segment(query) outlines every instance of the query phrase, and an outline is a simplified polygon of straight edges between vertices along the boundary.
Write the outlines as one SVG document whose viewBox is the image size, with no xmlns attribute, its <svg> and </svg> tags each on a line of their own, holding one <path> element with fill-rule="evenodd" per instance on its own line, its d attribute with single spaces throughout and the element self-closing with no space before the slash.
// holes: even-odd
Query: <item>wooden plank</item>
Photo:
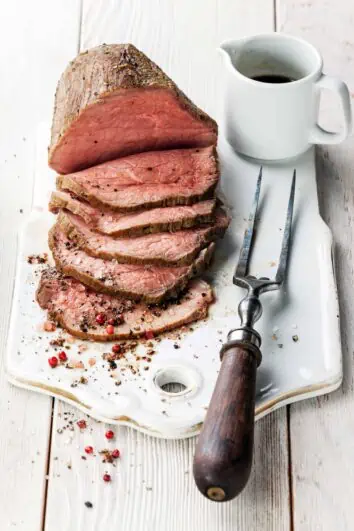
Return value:
<svg viewBox="0 0 354 531">
<path fill-rule="evenodd" d="M 258 422 L 256 433 L 254 467 L 250 482 L 241 497 L 228 504 L 210 503 L 200 495 L 194 484 L 191 467 L 195 444 L 195 438 L 182 441 L 160 440 L 123 427 L 113 429 L 116 436 L 114 442 L 107 442 L 104 435 L 109 426 L 93 421 L 60 401 L 55 410 L 48 500 L 47 504 L 46 529 L 50 531 L 62 530 L 71 531 L 117 530 L 126 531 L 194 531 L 199 528 L 204 531 L 257 530 L 289 530 L 287 459 L 287 431 L 282 409 Z M 121 457 L 115 466 L 103 463 L 99 451 L 107 447 L 111 449 L 118 447 L 121 452 Z M 80 430 L 76 424 L 77 420 L 82 418 L 87 420 L 87 430 Z M 112 482 L 106 485 L 102 478 L 106 471 L 112 476 Z M 84 448 L 90 444 L 94 449 L 94 455 L 85 455 Z M 88 508 L 84 502 L 90 502 L 94 507 Z"/>
<path fill-rule="evenodd" d="M 11 304 L 16 255 L 16 235 L 19 227 L 31 207 L 35 148 L 34 143 L 36 127 L 40 120 L 49 119 L 57 75 L 76 50 L 79 12 L 79 2 L 75 0 L 51 4 L 43 0 L 35 0 L 29 3 L 17 0 L 2 5 L 0 21 L 0 62 L 4 78 L 0 86 L 0 114 L 1 118 L 0 141 L 0 297 L 0 423 L 1 427 L 0 442 L 0 526 L 2 531 L 10 529 L 37 531 L 42 528 L 43 509 L 45 497 L 48 449 L 51 421 L 52 399 L 15 388 L 7 383 L 4 372 L 4 354 Z"/>
<path fill-rule="evenodd" d="M 272 30 L 273 24 L 273 7 L 272 0 L 254 0 L 247 2 L 236 0 L 231 2 L 214 0 L 181 0 L 177 2 L 170 0 L 133 0 L 112 0 L 109 4 L 104 0 L 84 0 L 83 23 L 81 47 L 85 49 L 102 43 L 131 42 L 156 61 L 195 102 L 214 117 L 219 118 L 223 100 L 223 86 L 221 82 L 224 71 L 216 49 L 223 40 L 240 37 L 246 34 Z"/>
<path fill-rule="evenodd" d="M 91 444 L 96 450 L 106 447 L 104 433 L 108 427 L 88 419 L 89 429 L 82 433 L 75 427 L 73 432 L 58 433 L 67 422 L 64 417 L 74 420 L 78 419 L 76 410 L 59 403 L 55 411 L 46 522 L 47 531 L 63 530 L 84 530 L 156 531 L 162 529 L 169 531 L 216 531 L 228 531 L 232 529 L 267 530 L 285 530 L 290 528 L 289 509 L 286 411 L 282 410 L 259 422 L 256 429 L 255 462 L 252 478 L 244 494 L 234 502 L 227 504 L 214 504 L 206 501 L 198 492 L 193 481 L 191 469 L 195 440 L 169 441 L 153 439 L 127 428 L 116 429 L 117 445 L 123 454 L 116 468 L 110 468 L 113 480 L 111 484 L 103 484 L 102 475 L 106 469 L 97 456 L 82 460 L 84 445 Z M 177 2 L 170 0 L 113 0 L 108 3 L 102 0 L 84 0 L 81 48 L 84 49 L 105 42 L 133 42 L 165 69 L 188 95 L 215 117 L 220 119 L 222 104 L 222 67 L 215 48 L 224 39 L 273 29 L 273 2 L 261 0 L 224 2 L 213 0 L 181 0 Z M 94 508 L 86 508 L 85 501 L 91 502 Z M 62 505 L 58 512 L 58 499 Z M 71 469 L 66 468 L 67 463 L 71 463 Z"/>
<path fill-rule="evenodd" d="M 332 230 L 335 242 L 336 268 L 340 298 L 344 369 L 344 384 L 342 389 L 331 395 L 291 406 L 291 443 L 294 501 L 294 529 L 331 531 L 335 529 L 348 530 L 353 528 L 354 507 L 352 502 L 354 495 L 354 473 L 350 465 L 354 457 L 351 428 L 354 404 L 352 367 L 352 356 L 354 349 L 354 322 L 353 226 L 354 209 L 353 190 L 353 162 L 354 140 L 352 135 L 346 142 L 339 146 L 324 147 L 318 150 L 317 163 L 319 191 L 322 215 Z M 324 58 L 325 72 L 345 80 L 353 92 L 354 82 L 354 40 L 352 31 L 354 16 L 352 4 L 344 0 L 315 0 L 296 2 L 289 0 L 279 0 L 277 12 L 278 28 L 283 31 L 306 38 L 320 50 Z M 321 122 L 330 129 L 337 130 L 340 125 L 341 114 L 336 99 L 325 93 L 321 105 Z"/>
</svg>

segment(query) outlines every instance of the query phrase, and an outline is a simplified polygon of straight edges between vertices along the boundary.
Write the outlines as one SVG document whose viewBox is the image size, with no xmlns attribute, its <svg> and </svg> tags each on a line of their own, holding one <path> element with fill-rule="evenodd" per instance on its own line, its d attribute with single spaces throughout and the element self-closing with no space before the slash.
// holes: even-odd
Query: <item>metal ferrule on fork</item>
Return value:
<svg viewBox="0 0 354 531">
<path fill-rule="evenodd" d="M 226 343 L 222 347 L 220 353 L 220 357 L 222 361 L 224 353 L 232 347 L 237 346 L 241 346 L 245 347 L 256 357 L 257 367 L 260 365 L 262 358 L 260 350 L 261 342 L 261 337 L 257 331 L 253 327 L 254 323 L 262 316 L 262 306 L 258 296 L 258 291 L 248 286 L 248 292 L 245 298 L 240 303 L 238 307 L 238 312 L 240 317 L 241 323 L 240 327 L 232 330 L 228 334 Z"/>
</svg>

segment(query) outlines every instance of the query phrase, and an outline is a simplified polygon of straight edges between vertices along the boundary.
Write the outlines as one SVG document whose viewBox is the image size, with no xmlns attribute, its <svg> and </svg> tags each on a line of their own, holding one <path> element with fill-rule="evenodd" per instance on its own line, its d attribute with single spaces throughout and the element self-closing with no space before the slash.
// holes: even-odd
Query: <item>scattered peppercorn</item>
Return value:
<svg viewBox="0 0 354 531">
<path fill-rule="evenodd" d="M 57 367 L 58 363 L 58 358 L 55 356 L 53 356 L 48 359 L 48 362 L 51 368 L 53 368 Z"/>
<path fill-rule="evenodd" d="M 108 430 L 105 435 L 106 438 L 109 439 L 113 439 L 114 437 L 114 432 L 112 430 Z"/>
<path fill-rule="evenodd" d="M 109 482 L 111 481 L 111 477 L 110 474 L 106 473 L 103 475 L 103 479 L 105 482 Z"/>
<path fill-rule="evenodd" d="M 104 314 L 102 313 L 100 313 L 96 315 L 96 322 L 100 325 L 104 325 L 104 324 L 106 320 L 106 318 Z"/>
<path fill-rule="evenodd" d="M 56 329 L 56 324 L 50 321 L 46 321 L 43 326 L 44 331 L 50 332 L 54 332 Z"/>
<path fill-rule="evenodd" d="M 58 355 L 60 361 L 64 362 L 68 359 L 66 354 L 65 351 L 60 351 Z"/>
<path fill-rule="evenodd" d="M 88 508 L 92 508 L 93 506 L 93 505 L 90 501 L 86 501 L 85 504 L 86 507 Z"/>
<path fill-rule="evenodd" d="M 119 353 L 121 350 L 121 346 L 118 344 L 114 344 L 112 347 L 112 352 L 115 353 Z"/>
<path fill-rule="evenodd" d="M 91 446 L 86 446 L 85 448 L 85 452 L 88 454 L 92 454 L 93 452 L 93 447 Z"/>
<path fill-rule="evenodd" d="M 299 339 L 298 335 L 294 335 L 293 337 L 292 335 L 292 339 L 294 342 L 298 342 L 299 340 Z"/>
</svg>

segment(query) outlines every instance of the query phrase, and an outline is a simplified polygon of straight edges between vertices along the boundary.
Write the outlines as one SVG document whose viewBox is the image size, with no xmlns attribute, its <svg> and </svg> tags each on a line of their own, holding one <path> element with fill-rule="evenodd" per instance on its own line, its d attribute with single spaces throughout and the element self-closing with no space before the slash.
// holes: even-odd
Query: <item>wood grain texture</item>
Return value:
<svg viewBox="0 0 354 531">
<path fill-rule="evenodd" d="M 222 505 L 209 502 L 201 496 L 194 484 L 191 469 L 196 439 L 181 441 L 168 441 L 150 438 L 130 429 L 122 428 L 116 429 L 118 447 L 123 454 L 112 474 L 113 482 L 107 485 L 101 480 L 105 468 L 98 458 L 82 460 L 83 446 L 87 444 L 100 448 L 105 447 L 104 432 L 108 428 L 89 419 L 89 430 L 83 434 L 74 429 L 73 438 L 57 433 L 65 411 L 72 411 L 73 418 L 77 418 L 77 412 L 58 402 L 55 410 L 51 457 L 51 468 L 47 502 L 46 531 L 116 530 L 125 531 L 196 531 L 226 531 L 247 529 L 251 531 L 286 530 L 290 528 L 286 412 L 281 410 L 256 424 L 253 474 L 245 491 L 237 500 Z M 222 105 L 222 66 L 215 49 L 222 40 L 246 34 L 273 30 L 273 3 L 269 0 L 253 0 L 249 2 L 218 0 L 181 0 L 177 2 L 170 0 L 110 0 L 84 0 L 82 20 L 81 48 L 85 49 L 102 43 L 132 42 L 160 65 L 194 101 L 219 121 Z M 91 501 L 93 509 L 85 508 L 84 501 Z M 71 471 L 64 466 L 70 460 L 72 464 Z M 58 511 L 58 499 L 62 500 L 62 509 Z"/>
<path fill-rule="evenodd" d="M 0 426 L 0 524 L 1 530 L 36 531 L 42 528 L 43 510 L 45 499 L 46 475 L 52 404 L 52 399 L 33 393 L 20 390 L 7 383 L 4 372 L 4 356 L 11 305 L 16 256 L 16 235 L 20 225 L 31 209 L 35 150 L 34 141 L 37 122 L 50 117 L 54 91 L 58 73 L 74 52 L 77 39 L 78 1 L 67 1 L 50 5 L 44 0 L 35 0 L 30 3 L 15 0 L 1 5 L 0 26 L 0 58 L 3 81 L 0 85 L 0 206 L 0 351 Z M 65 39 L 60 38 L 65 31 Z"/>
<path fill-rule="evenodd" d="M 195 438 L 183 441 L 161 440 L 143 435 L 133 430 L 122 427 L 113 429 L 116 436 L 114 441 L 107 443 L 104 434 L 108 427 L 86 417 L 88 428 L 82 431 L 77 428 L 76 421 L 83 416 L 74 409 L 58 401 L 55 411 L 49 480 L 50 485 L 47 506 L 46 531 L 102 531 L 184 531 L 277 530 L 289 530 L 286 429 L 281 410 L 257 423 L 253 472 L 245 490 L 239 498 L 227 504 L 212 503 L 202 497 L 195 487 L 191 469 L 195 445 Z M 83 448 L 87 445 L 92 445 L 96 452 L 105 448 L 120 448 L 121 457 L 115 466 L 103 463 L 98 455 L 85 456 Z M 113 478 L 110 484 L 103 483 L 102 476 L 107 470 Z M 73 422 L 74 431 L 67 429 L 58 434 L 69 421 Z M 87 500 L 93 504 L 92 509 L 85 506 Z M 57 505 L 60 499 L 60 511 Z"/>
<path fill-rule="evenodd" d="M 352 369 L 352 361 L 354 346 L 353 305 L 354 295 L 353 240 L 354 201 L 353 188 L 353 163 L 354 139 L 352 134 L 347 141 L 339 146 L 322 147 L 317 154 L 317 175 L 322 216 L 333 231 L 335 246 L 336 269 L 339 293 L 344 363 L 344 384 L 342 389 L 333 394 L 291 406 L 290 424 L 293 476 L 294 512 L 294 529 L 301 530 L 343 531 L 353 529 L 354 510 L 352 501 L 354 496 L 354 473 L 351 465 L 354 455 L 351 426 L 354 403 L 354 391 Z M 339 77 L 347 83 L 353 97 L 354 93 L 354 42 L 353 33 L 354 9 L 352 3 L 344 0 L 294 2 L 290 0 L 279 0 L 277 7 L 278 29 L 307 39 L 319 49 L 323 56 L 325 73 Z M 341 115 L 337 100 L 323 93 L 320 122 L 331 130 L 339 130 Z"/>
</svg>

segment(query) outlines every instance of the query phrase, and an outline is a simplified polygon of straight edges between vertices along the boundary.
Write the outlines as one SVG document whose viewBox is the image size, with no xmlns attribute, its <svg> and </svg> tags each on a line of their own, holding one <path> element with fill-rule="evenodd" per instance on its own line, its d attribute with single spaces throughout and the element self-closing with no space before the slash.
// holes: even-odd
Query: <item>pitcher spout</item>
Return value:
<svg viewBox="0 0 354 531">
<path fill-rule="evenodd" d="M 232 53 L 235 48 L 232 43 L 232 41 L 223 41 L 217 49 L 218 52 L 225 62 L 231 61 L 231 57 Z"/>
<path fill-rule="evenodd" d="M 235 40 L 223 41 L 217 49 L 218 52 L 222 58 L 224 64 L 229 71 L 234 71 L 237 58 L 242 48 L 242 44 L 244 41 L 244 39 L 239 39 Z"/>
</svg>

